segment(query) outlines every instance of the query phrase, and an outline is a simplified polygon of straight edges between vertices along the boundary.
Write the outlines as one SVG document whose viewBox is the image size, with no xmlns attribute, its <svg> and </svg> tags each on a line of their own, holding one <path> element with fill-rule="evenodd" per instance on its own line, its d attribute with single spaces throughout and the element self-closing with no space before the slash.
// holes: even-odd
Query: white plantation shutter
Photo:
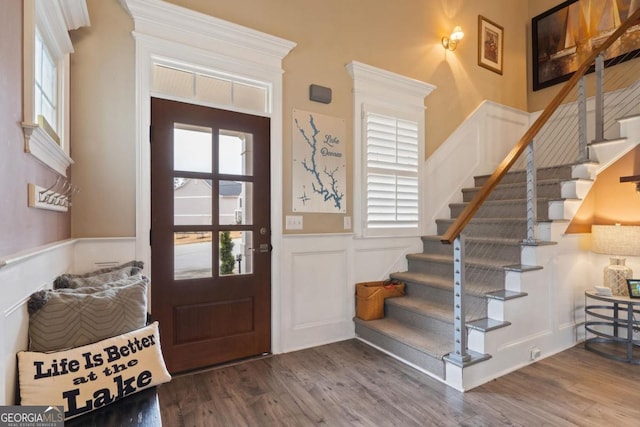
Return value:
<svg viewBox="0 0 640 427">
<path fill-rule="evenodd" d="M 379 228 L 397 229 L 418 228 L 419 220 L 418 177 L 419 130 L 418 123 L 393 117 L 367 112 L 365 128 L 366 134 L 366 211 L 365 226 L 370 229 Z"/>
</svg>

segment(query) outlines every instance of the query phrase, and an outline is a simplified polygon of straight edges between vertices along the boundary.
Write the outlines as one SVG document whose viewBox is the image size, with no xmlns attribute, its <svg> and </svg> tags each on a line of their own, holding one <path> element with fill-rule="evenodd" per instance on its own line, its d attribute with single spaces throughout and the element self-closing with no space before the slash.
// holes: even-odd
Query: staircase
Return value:
<svg viewBox="0 0 640 427">
<path fill-rule="evenodd" d="M 406 296 L 385 300 L 385 318 L 371 321 L 355 320 L 356 335 L 361 339 L 446 382 L 445 356 L 454 350 L 453 277 L 453 264 L 452 245 L 441 244 L 440 237 L 488 178 L 488 176 L 475 177 L 475 187 L 462 190 L 463 202 L 449 205 L 452 218 L 436 220 L 438 236 L 423 236 L 423 252 L 407 255 L 408 271 L 391 274 L 391 278 L 406 282 Z M 490 318 L 487 309 L 490 300 L 497 300 L 507 304 L 514 299 L 526 297 L 526 293 L 508 289 L 505 280 L 507 271 L 525 274 L 540 267 L 523 264 L 523 240 L 526 236 L 526 173 L 518 171 L 506 175 L 486 203 L 488 209 L 481 209 L 465 230 L 467 254 L 480 253 L 467 257 L 467 279 L 465 295 L 467 329 L 489 334 L 495 330 L 510 326 L 508 319 L 501 320 Z M 541 169 L 537 171 L 538 224 L 560 219 L 567 212 L 574 212 L 591 183 L 595 164 L 581 164 Z M 474 352 L 470 344 L 469 349 L 473 364 L 488 359 L 491 355 Z M 474 251 L 473 247 L 484 247 L 485 251 Z M 541 245 L 551 242 L 536 242 L 534 246 Z M 475 269 L 483 274 L 473 275 Z"/>
</svg>

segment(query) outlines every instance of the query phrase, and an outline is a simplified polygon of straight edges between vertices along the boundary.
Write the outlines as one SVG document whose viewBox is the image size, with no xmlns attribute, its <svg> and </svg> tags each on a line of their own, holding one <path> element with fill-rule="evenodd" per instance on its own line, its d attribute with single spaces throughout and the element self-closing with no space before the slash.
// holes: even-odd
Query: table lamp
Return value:
<svg viewBox="0 0 640 427">
<path fill-rule="evenodd" d="M 624 226 L 617 224 L 615 225 L 592 225 L 592 252 L 602 254 L 610 255 L 610 264 L 604 268 L 604 286 L 610 288 L 613 295 L 620 295 L 627 296 L 628 292 L 626 279 L 632 278 L 632 270 L 626 265 L 624 256 L 640 256 L 640 226 Z"/>
</svg>

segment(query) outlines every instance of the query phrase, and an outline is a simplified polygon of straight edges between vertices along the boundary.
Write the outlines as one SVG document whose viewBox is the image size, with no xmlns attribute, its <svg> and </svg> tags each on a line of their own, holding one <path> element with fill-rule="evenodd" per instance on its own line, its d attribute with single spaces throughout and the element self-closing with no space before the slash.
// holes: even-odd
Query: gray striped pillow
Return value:
<svg viewBox="0 0 640 427">
<path fill-rule="evenodd" d="M 130 276 L 141 274 L 143 266 L 143 261 L 130 261 L 113 267 L 108 267 L 81 274 L 64 274 L 57 277 L 54 281 L 53 289 L 70 288 L 75 288 L 100 285 L 126 278 Z"/>
<path fill-rule="evenodd" d="M 32 294 L 28 302 L 29 318 L 29 350 L 42 352 L 59 350 L 88 344 L 144 327 L 146 323 L 147 303 L 147 287 L 149 280 L 146 276 L 139 275 L 104 285 L 74 289 L 43 290 Z"/>
</svg>

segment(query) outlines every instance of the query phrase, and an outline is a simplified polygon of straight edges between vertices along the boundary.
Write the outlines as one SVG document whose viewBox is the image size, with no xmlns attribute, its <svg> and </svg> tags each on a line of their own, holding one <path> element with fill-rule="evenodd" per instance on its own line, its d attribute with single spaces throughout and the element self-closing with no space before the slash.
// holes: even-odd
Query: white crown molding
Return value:
<svg viewBox="0 0 640 427">
<path fill-rule="evenodd" d="M 61 59 L 65 55 L 73 52 L 73 47 L 68 31 L 61 5 L 59 1 L 49 1 L 37 0 L 36 15 L 37 28 L 42 32 L 42 36 L 50 50 L 52 55 L 57 59 Z"/>
<path fill-rule="evenodd" d="M 224 56 L 240 59 L 246 61 L 248 57 L 254 62 L 281 70 L 281 60 L 296 46 L 293 42 L 219 19 L 212 16 L 181 7 L 159 0 L 120 0 L 123 6 L 134 20 L 134 32 L 138 33 L 220 54 Z"/>
<path fill-rule="evenodd" d="M 366 95 L 383 97 L 388 101 L 396 101 L 401 100 L 403 104 L 410 102 L 415 106 L 424 107 L 424 98 L 437 88 L 434 85 L 413 79 L 375 67 L 355 61 L 353 61 L 346 65 L 347 70 L 352 78 L 354 83 L 354 91 L 359 92 Z"/>
<path fill-rule="evenodd" d="M 66 172 L 69 166 L 75 162 L 67 155 L 45 130 L 36 124 L 22 123 L 24 133 L 25 145 L 25 152 L 29 153 L 49 167 L 61 175 L 67 177 Z"/>
<path fill-rule="evenodd" d="M 90 20 L 86 0 L 59 0 L 66 26 L 69 31 L 77 29 L 86 26 L 90 26 Z"/>
</svg>

